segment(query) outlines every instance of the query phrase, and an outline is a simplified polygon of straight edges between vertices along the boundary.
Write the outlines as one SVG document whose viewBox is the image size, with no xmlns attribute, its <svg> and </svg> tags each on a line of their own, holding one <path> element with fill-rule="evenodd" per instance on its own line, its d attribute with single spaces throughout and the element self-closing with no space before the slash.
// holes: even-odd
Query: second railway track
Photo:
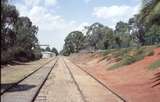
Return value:
<svg viewBox="0 0 160 102">
<path fill-rule="evenodd" d="M 39 92 L 39 91 L 47 79 L 50 73 L 55 66 L 57 62 L 57 59 L 59 58 L 54 58 L 56 59 L 53 59 L 49 61 L 43 65 L 42 66 L 31 73 L 24 78 L 19 81 L 10 87 L 8 88 L 4 91 L 3 90 L 3 94 L 1 94 L 1 102 L 33 102 L 35 98 Z"/>
<path fill-rule="evenodd" d="M 47 64 L 54 60 L 55 58 L 48 61 L 44 64 L 40 66 L 30 73 L 24 77 L 10 85 L 11 86 L 8 86 L 3 89 L 1 89 L 1 95 L 2 95 L 10 89 L 24 80 L 29 77 L 36 72 L 42 68 Z"/>
</svg>

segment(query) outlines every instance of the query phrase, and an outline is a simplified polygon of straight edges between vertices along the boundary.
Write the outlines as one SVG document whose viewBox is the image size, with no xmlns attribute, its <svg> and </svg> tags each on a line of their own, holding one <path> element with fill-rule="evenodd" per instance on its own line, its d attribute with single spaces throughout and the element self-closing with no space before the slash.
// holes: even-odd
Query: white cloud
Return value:
<svg viewBox="0 0 160 102">
<path fill-rule="evenodd" d="M 87 22 L 83 22 L 74 30 L 82 31 L 83 34 L 86 34 L 87 30 L 86 28 L 85 30 L 85 26 L 89 26 L 91 25 Z"/>
<path fill-rule="evenodd" d="M 78 22 L 74 21 L 66 21 L 63 17 L 52 12 L 48 10 L 48 9 L 45 5 L 41 5 L 37 3 L 31 6 L 31 5 L 24 3 L 25 4 L 21 3 L 23 4 L 16 4 L 16 6 L 20 12 L 20 15 L 23 16 L 28 16 L 34 24 L 38 26 L 39 27 L 38 38 L 40 43 L 43 44 L 48 44 L 52 46 L 50 47 L 55 47 L 59 50 L 63 49 L 64 39 L 67 35 L 69 33 L 74 30 L 81 30 L 82 28 L 82 26 L 87 25 L 87 23 L 83 23 L 79 25 Z M 50 2 L 49 0 L 48 4 Z"/>
<path fill-rule="evenodd" d="M 110 22 L 111 25 L 109 26 L 114 27 L 112 26 L 116 24 L 116 22 L 121 21 L 126 21 L 124 22 L 129 21 L 127 20 L 133 16 L 133 15 L 138 13 L 140 6 L 140 4 L 134 6 L 120 5 L 115 5 L 107 7 L 105 6 L 99 7 L 95 7 L 93 11 L 92 15 L 96 17 L 96 18 L 108 20 L 106 21 Z"/>
<path fill-rule="evenodd" d="M 57 4 L 57 0 L 45 0 L 45 5 L 48 6 L 55 6 Z"/>
<path fill-rule="evenodd" d="M 95 17 L 106 19 L 116 17 L 129 16 L 130 15 L 131 16 L 136 13 L 137 13 L 138 6 L 133 7 L 124 5 L 120 6 L 115 5 L 108 7 L 103 6 L 105 7 L 95 7 L 94 10 L 93 15 L 97 16 Z"/>
<path fill-rule="evenodd" d="M 30 7 L 38 5 L 43 1 L 41 0 L 24 0 L 25 5 L 28 7 Z"/>
</svg>

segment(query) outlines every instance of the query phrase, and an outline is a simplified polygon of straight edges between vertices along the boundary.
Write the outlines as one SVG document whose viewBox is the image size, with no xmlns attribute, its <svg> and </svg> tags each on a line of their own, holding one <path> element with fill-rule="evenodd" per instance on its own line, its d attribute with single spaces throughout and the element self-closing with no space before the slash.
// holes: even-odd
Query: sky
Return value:
<svg viewBox="0 0 160 102">
<path fill-rule="evenodd" d="M 40 44 L 49 44 L 51 48 L 54 47 L 58 49 L 60 51 L 63 47 L 65 37 L 72 31 L 77 30 L 84 32 L 84 26 L 88 26 L 96 22 L 98 22 L 110 27 L 114 29 L 115 26 L 118 21 L 122 21 L 127 22 L 129 18 L 133 17 L 133 15 L 138 13 L 140 9 L 141 4 L 141 0 L 12 0 L 13 3 L 17 8 L 20 14 L 20 16 L 27 16 L 30 18 L 34 25 L 37 25 L 39 29 L 37 36 Z"/>
</svg>

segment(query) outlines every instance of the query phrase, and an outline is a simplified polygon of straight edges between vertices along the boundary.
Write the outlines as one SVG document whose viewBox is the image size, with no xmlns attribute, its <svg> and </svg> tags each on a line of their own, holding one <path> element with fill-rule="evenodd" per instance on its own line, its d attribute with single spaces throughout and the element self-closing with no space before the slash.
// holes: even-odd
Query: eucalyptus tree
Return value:
<svg viewBox="0 0 160 102">
<path fill-rule="evenodd" d="M 94 47 L 93 48 L 93 49 L 97 49 L 101 46 L 98 46 L 98 43 L 102 43 L 99 41 L 102 41 L 103 37 L 102 29 L 104 28 L 104 25 L 101 24 L 96 22 L 97 23 L 92 24 L 92 25 L 87 27 L 86 38 L 87 40 L 86 41 L 88 42 L 88 46 Z"/>
<path fill-rule="evenodd" d="M 145 32 L 146 32 L 145 35 L 146 44 L 155 44 L 160 43 L 160 39 L 159 41 L 160 37 L 160 1 L 158 0 L 143 0 L 143 6 L 140 13 L 140 17 L 139 18 L 140 22 L 144 24 L 146 29 Z"/>
<path fill-rule="evenodd" d="M 140 12 L 140 16 L 139 19 L 141 22 L 142 24 L 143 22 L 147 25 L 145 26 L 155 24 L 160 25 L 160 0 L 141 0 L 143 1 L 142 4 L 142 8 Z"/>
<path fill-rule="evenodd" d="M 130 35 L 129 32 L 129 24 L 121 21 L 117 22 L 117 23 L 114 31 L 116 44 L 120 47 L 128 47 L 132 45 L 131 43 L 131 39 L 132 40 Z"/>
<path fill-rule="evenodd" d="M 57 57 L 58 53 L 58 52 L 56 48 L 54 46 L 51 50 L 52 52 L 56 54 Z"/>
<path fill-rule="evenodd" d="M 32 23 L 28 17 L 20 17 L 18 12 L 15 6 L 9 3 L 8 0 L 1 0 L 1 62 L 4 63 L 5 63 L 14 59 L 19 56 L 28 58 L 29 59 L 33 58 L 34 54 L 34 49 L 37 49 L 38 41 L 36 35 L 38 31 L 38 27 L 32 24 Z"/>
<path fill-rule="evenodd" d="M 144 45 L 145 43 L 145 38 L 144 40 L 145 32 L 145 27 L 139 20 L 139 14 L 135 15 L 134 17 L 129 19 L 128 23 L 130 27 L 130 33 L 133 39 L 137 46 L 138 45 Z"/>
<path fill-rule="evenodd" d="M 114 43 L 113 30 L 110 28 L 101 24 L 96 22 L 97 23 L 92 24 L 92 25 L 87 27 L 86 39 L 86 42 L 88 42 L 88 46 L 89 46 L 95 50 L 102 49 L 104 49 L 115 46 L 113 45 Z"/>
<path fill-rule="evenodd" d="M 1 3 L 1 46 L 2 44 L 1 49 L 4 50 L 8 50 L 8 46 L 9 47 L 13 46 L 15 42 L 16 36 L 15 32 L 13 31 L 13 27 L 17 20 L 19 15 L 18 11 L 17 11 L 15 6 L 8 4 L 9 3 L 5 0 L 2 0 Z"/>
<path fill-rule="evenodd" d="M 64 48 L 63 47 L 64 53 L 67 53 L 67 55 L 71 53 L 78 52 L 79 52 L 79 49 L 80 51 L 83 47 L 84 41 L 84 36 L 82 32 L 78 31 L 74 31 L 70 33 L 69 33 L 67 37 L 66 37 L 64 41 L 65 41 Z"/>
<path fill-rule="evenodd" d="M 45 51 L 49 51 L 50 52 L 51 51 L 50 47 L 46 47 L 45 50 Z"/>
</svg>

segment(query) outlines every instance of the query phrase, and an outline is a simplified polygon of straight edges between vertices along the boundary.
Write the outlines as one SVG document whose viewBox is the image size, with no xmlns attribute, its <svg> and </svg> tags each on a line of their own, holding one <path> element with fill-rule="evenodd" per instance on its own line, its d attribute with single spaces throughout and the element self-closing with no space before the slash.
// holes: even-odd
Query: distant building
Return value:
<svg viewBox="0 0 160 102">
<path fill-rule="evenodd" d="M 52 52 L 45 51 L 41 52 L 42 54 L 42 58 L 50 58 L 54 56 L 56 56 L 56 54 Z"/>
</svg>

